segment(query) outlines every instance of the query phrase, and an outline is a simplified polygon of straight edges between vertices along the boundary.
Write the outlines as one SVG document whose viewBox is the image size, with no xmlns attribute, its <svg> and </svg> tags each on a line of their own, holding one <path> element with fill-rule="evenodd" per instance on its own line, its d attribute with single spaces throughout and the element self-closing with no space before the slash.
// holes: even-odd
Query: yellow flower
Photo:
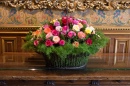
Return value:
<svg viewBox="0 0 130 86">
<path fill-rule="evenodd" d="M 55 21 L 56 23 L 56 19 L 53 20 L 49 23 L 52 23 L 52 25 Z"/>
<path fill-rule="evenodd" d="M 90 27 L 86 27 L 88 28 L 85 28 L 85 33 L 87 34 L 91 34 L 92 30 L 91 31 Z"/>
</svg>

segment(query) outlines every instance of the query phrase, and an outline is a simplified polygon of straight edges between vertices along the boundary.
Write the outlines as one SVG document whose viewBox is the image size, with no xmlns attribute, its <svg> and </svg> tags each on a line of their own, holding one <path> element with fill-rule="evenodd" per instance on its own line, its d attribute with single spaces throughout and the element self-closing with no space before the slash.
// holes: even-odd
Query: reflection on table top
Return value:
<svg viewBox="0 0 130 86">
<path fill-rule="evenodd" d="M 24 53 L 20 52 L 18 53 L 5 53 L 1 55 L 0 56 L 1 60 L 0 58 L 0 70 L 11 70 L 9 69 L 14 70 L 44 70 L 45 66 L 44 63 L 45 63 L 43 58 L 42 55 L 40 55 L 36 53 Z M 116 54 L 112 53 L 110 54 L 106 53 L 108 54 L 103 54 L 95 55 L 94 57 L 94 55 L 89 58 L 89 61 L 86 68 L 89 69 L 111 69 L 115 70 L 117 69 L 124 70 L 122 69 L 127 70 L 125 69 L 129 70 L 130 68 L 130 62 L 129 64 L 130 59 L 130 55 L 128 53 L 122 54 L 120 53 Z"/>
<path fill-rule="evenodd" d="M 95 56 L 91 56 L 85 70 L 49 70 L 45 69 L 44 60 L 42 56 L 35 53 L 6 53 L 1 55 L 0 56 L 0 80 L 130 80 L 130 62 L 129 64 L 130 59 L 128 58 L 130 58 L 129 54 L 100 54 Z"/>
</svg>

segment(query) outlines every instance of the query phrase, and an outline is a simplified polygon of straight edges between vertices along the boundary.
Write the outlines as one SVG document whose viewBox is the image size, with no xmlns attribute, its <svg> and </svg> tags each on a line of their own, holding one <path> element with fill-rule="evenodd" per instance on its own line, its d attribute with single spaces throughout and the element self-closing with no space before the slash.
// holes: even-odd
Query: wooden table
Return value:
<svg viewBox="0 0 130 86">
<path fill-rule="evenodd" d="M 0 84 L 2 84 L 2 86 L 6 85 L 11 84 L 11 86 L 24 86 L 22 85 L 31 86 L 42 86 L 47 85 L 64 86 L 68 86 L 72 85 L 79 86 L 116 86 L 128 86 L 126 85 L 130 86 L 130 82 L 129 84 L 130 78 L 130 58 L 129 54 L 105 54 L 93 56 L 91 56 L 85 70 L 50 70 L 46 69 L 44 64 L 44 60 L 42 56 L 35 53 L 5 53 L 0 56 L 1 60 L 0 58 Z"/>
</svg>

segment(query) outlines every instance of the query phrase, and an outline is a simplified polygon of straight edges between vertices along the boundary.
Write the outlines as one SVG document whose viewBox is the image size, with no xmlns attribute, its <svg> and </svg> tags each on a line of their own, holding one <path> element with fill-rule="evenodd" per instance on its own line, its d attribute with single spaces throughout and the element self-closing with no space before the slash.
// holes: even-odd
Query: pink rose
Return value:
<svg viewBox="0 0 130 86">
<path fill-rule="evenodd" d="M 62 30 L 61 34 L 66 35 L 69 30 L 68 26 L 64 26 L 63 28 L 62 26 Z"/>
<path fill-rule="evenodd" d="M 77 35 L 76 34 L 74 31 L 70 31 L 69 33 L 68 31 L 68 37 L 71 38 Z"/>
<path fill-rule="evenodd" d="M 59 43 L 59 45 L 63 46 L 64 44 L 65 46 L 65 41 L 64 40 L 60 40 Z"/>
<path fill-rule="evenodd" d="M 47 32 L 46 39 L 47 39 L 53 36 L 51 32 L 49 32 L 48 34 Z"/>
<path fill-rule="evenodd" d="M 42 27 L 44 28 L 49 28 L 49 25 L 47 24 Z"/>
<path fill-rule="evenodd" d="M 63 26 L 62 29 L 62 31 L 67 31 L 68 32 L 69 31 L 69 27 L 67 26 Z"/>
<path fill-rule="evenodd" d="M 52 30 L 52 34 L 55 36 L 58 36 L 59 34 L 60 33 L 56 30 Z"/>
<path fill-rule="evenodd" d="M 68 23 L 72 23 L 73 22 L 73 18 L 71 17 L 68 18 Z"/>
<path fill-rule="evenodd" d="M 34 44 L 36 47 L 39 43 L 39 41 L 37 40 L 36 41 L 35 39 Z"/>
<path fill-rule="evenodd" d="M 89 37 L 86 41 L 86 44 L 91 45 L 92 43 L 92 41 Z"/>
<path fill-rule="evenodd" d="M 86 20 L 82 20 L 82 24 L 86 24 L 87 26 L 87 21 Z"/>
<path fill-rule="evenodd" d="M 46 39 L 45 45 L 48 47 L 53 45 L 53 42 L 52 41 L 48 39 L 47 41 Z"/>
<path fill-rule="evenodd" d="M 81 31 L 79 33 L 78 31 L 78 36 L 80 39 L 84 39 L 86 36 L 86 34 Z"/>
<path fill-rule="evenodd" d="M 53 39 L 51 39 L 55 42 L 53 43 L 58 43 L 60 41 L 60 37 L 58 36 L 53 36 Z"/>
</svg>

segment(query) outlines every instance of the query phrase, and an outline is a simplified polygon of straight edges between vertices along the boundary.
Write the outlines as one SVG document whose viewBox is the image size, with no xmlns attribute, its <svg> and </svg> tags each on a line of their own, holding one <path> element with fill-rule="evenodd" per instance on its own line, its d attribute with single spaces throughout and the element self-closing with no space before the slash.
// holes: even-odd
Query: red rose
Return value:
<svg viewBox="0 0 130 86">
<path fill-rule="evenodd" d="M 86 41 L 86 44 L 91 45 L 92 43 L 92 41 L 89 37 Z"/>
<path fill-rule="evenodd" d="M 68 23 L 67 19 L 69 19 L 65 16 L 63 17 L 62 18 L 62 23 L 65 25 L 67 25 L 67 21 Z"/>
<path fill-rule="evenodd" d="M 49 25 L 49 28 L 52 30 L 54 30 L 54 27 L 51 25 Z"/>
<path fill-rule="evenodd" d="M 52 46 L 53 44 L 54 43 L 50 40 L 46 40 L 45 45 L 48 46 Z"/>
<path fill-rule="evenodd" d="M 52 30 L 52 34 L 55 36 L 58 36 L 59 34 L 60 33 L 56 30 Z"/>
</svg>

